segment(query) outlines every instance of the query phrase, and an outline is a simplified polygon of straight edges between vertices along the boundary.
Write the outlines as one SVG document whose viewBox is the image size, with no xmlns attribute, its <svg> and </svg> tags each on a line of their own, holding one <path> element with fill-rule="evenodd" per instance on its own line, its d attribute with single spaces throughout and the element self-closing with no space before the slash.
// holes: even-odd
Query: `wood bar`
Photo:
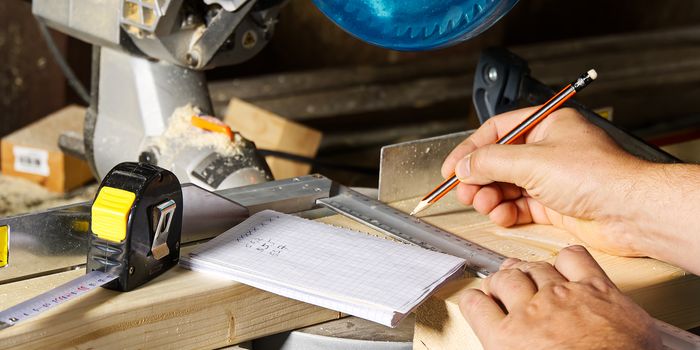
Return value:
<svg viewBox="0 0 700 350">
<path fill-rule="evenodd" d="M 340 317 L 340 313 L 285 298 L 231 281 L 222 280 L 203 274 L 175 268 L 142 287 L 127 293 L 99 289 L 83 297 L 64 304 L 39 316 L 0 332 L 0 348 L 184 348 L 200 349 L 221 347 L 280 332 L 295 329 Z M 614 257 L 593 250 L 594 256 L 618 286 L 655 317 L 681 327 L 689 328 L 700 325 L 700 278 L 675 267 L 653 259 Z M 579 242 L 565 231 L 544 225 L 527 225 L 506 229 L 492 224 L 488 218 L 460 205 L 450 196 L 428 209 L 423 217 L 427 221 L 506 255 L 523 259 L 552 261 L 561 248 Z M 469 287 L 478 287 L 480 279 L 466 278 L 442 289 L 417 310 L 414 346 L 418 349 L 463 349 L 468 344 L 479 345 L 458 311 L 459 291 Z M 80 275 L 84 271 L 71 271 L 0 286 L 0 308 L 4 309 Z M 320 221 L 373 234 L 380 234 L 345 217 L 331 216 Z M 418 198 L 393 204 L 399 209 L 406 210 L 413 207 Z"/>
<path fill-rule="evenodd" d="M 43 349 L 82 348 L 156 349 L 165 348 L 192 349 L 210 349 L 228 346 L 264 336 L 307 326 L 340 317 L 340 313 L 279 296 L 235 282 L 218 279 L 210 276 L 176 267 L 149 283 L 131 292 L 122 293 L 100 288 L 82 297 L 70 301 L 27 321 L 0 331 L 0 349 Z M 9 284 L 0 285 L 0 309 L 4 309 L 48 290 L 86 273 L 82 269 Z"/>
</svg>

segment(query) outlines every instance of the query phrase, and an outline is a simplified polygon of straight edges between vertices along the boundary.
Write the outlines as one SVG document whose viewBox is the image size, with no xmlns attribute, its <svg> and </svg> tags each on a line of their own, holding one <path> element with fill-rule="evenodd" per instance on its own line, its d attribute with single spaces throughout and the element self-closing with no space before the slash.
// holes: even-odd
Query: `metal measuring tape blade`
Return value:
<svg viewBox="0 0 700 350">
<path fill-rule="evenodd" d="M 26 301 L 0 312 L 0 330 L 10 327 L 21 321 L 28 319 L 54 307 L 76 298 L 96 288 L 112 281 L 118 276 L 98 271 L 92 271 L 87 274 L 75 279 Z"/>
<path fill-rule="evenodd" d="M 91 210 L 91 230 L 87 260 L 87 274 L 54 289 L 8 309 L 0 313 L 0 329 L 8 327 L 82 295 L 100 286 L 119 291 L 129 291 L 151 280 L 177 264 L 179 256 L 182 222 L 183 198 L 181 186 L 175 175 L 167 170 L 148 164 L 127 162 L 119 164 L 107 174 L 101 184 Z"/>
</svg>

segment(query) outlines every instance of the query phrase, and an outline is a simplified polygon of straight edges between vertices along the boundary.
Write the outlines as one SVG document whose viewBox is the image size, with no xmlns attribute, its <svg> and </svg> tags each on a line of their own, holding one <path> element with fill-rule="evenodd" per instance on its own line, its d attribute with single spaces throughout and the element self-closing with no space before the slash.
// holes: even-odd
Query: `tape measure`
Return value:
<svg viewBox="0 0 700 350">
<path fill-rule="evenodd" d="M 91 209 L 91 231 L 87 261 L 87 274 L 36 297 L 0 312 L 0 329 L 6 328 L 89 292 L 99 286 L 120 291 L 129 291 L 151 280 L 176 265 L 179 259 L 183 203 L 182 189 L 175 175 L 167 170 L 149 164 L 128 162 L 119 164 L 106 175 L 101 184 Z"/>
<path fill-rule="evenodd" d="M 77 278 L 38 296 L 9 308 L 0 313 L 0 330 L 12 326 L 21 321 L 28 319 L 63 303 L 76 298 L 98 287 L 115 280 L 118 276 L 98 271 L 92 271 L 83 276 Z"/>
</svg>

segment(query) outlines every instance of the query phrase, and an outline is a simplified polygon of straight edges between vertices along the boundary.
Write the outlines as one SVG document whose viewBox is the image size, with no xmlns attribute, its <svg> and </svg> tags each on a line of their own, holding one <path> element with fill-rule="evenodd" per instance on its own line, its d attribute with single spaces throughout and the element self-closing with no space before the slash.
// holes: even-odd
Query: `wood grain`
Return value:
<svg viewBox="0 0 700 350">
<path fill-rule="evenodd" d="M 0 332 L 0 348 L 43 348 L 62 349 L 117 348 L 124 349 L 151 348 L 211 349 L 236 344 L 244 341 L 333 319 L 340 318 L 340 313 L 271 294 L 236 282 L 223 280 L 176 267 L 145 286 L 127 293 L 121 293 L 100 288 L 80 298 L 68 302 L 27 321 Z M 6 308 L 83 274 L 84 269 L 0 286 L 0 308 Z"/>
<path fill-rule="evenodd" d="M 280 332 L 299 328 L 340 317 L 339 313 L 285 298 L 234 282 L 221 280 L 175 267 L 149 284 L 131 292 L 121 293 L 99 289 L 84 297 L 64 304 L 33 319 L 0 332 L 0 348 L 165 348 L 200 349 L 221 347 Z M 651 259 L 614 257 L 593 250 L 594 256 L 620 288 L 657 318 L 682 327 L 690 327 L 700 325 L 700 279 L 673 266 Z M 560 248 L 579 242 L 566 232 L 549 226 L 529 225 L 508 229 L 495 226 L 487 218 L 456 203 L 451 195 L 425 211 L 425 220 L 504 254 L 529 260 L 552 260 Z M 417 310 L 414 346 L 419 349 L 463 349 L 467 345 L 480 346 L 458 310 L 459 293 L 465 288 L 479 287 L 480 279 L 466 278 L 446 286 Z M 72 271 L 0 286 L 0 308 L 6 308 L 80 275 L 83 271 Z M 320 221 L 382 236 L 381 234 L 344 217 L 331 216 Z M 393 204 L 399 209 L 406 210 L 414 206 L 417 198 Z"/>
<path fill-rule="evenodd" d="M 318 131 L 291 121 L 283 117 L 235 98 L 229 103 L 224 121 L 231 126 L 234 131 L 238 132 L 244 137 L 254 142 L 258 148 L 269 150 L 279 151 L 312 158 L 315 156 L 321 141 L 322 134 Z M 276 180 L 306 175 L 311 171 L 311 165 L 273 157 L 265 157 Z"/>
</svg>

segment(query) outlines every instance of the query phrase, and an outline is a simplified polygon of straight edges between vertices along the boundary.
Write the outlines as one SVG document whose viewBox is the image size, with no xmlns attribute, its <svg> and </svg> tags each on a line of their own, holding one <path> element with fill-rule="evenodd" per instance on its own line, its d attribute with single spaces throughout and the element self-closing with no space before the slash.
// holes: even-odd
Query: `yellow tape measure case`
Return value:
<svg viewBox="0 0 700 350">
<path fill-rule="evenodd" d="M 149 164 L 128 162 L 119 164 L 108 173 L 102 182 L 92 207 L 90 244 L 87 262 L 87 270 L 107 272 L 120 277 L 104 286 L 107 288 L 122 291 L 129 291 L 147 282 L 177 264 L 179 257 L 183 203 L 181 186 L 175 175 L 169 171 Z"/>
</svg>

